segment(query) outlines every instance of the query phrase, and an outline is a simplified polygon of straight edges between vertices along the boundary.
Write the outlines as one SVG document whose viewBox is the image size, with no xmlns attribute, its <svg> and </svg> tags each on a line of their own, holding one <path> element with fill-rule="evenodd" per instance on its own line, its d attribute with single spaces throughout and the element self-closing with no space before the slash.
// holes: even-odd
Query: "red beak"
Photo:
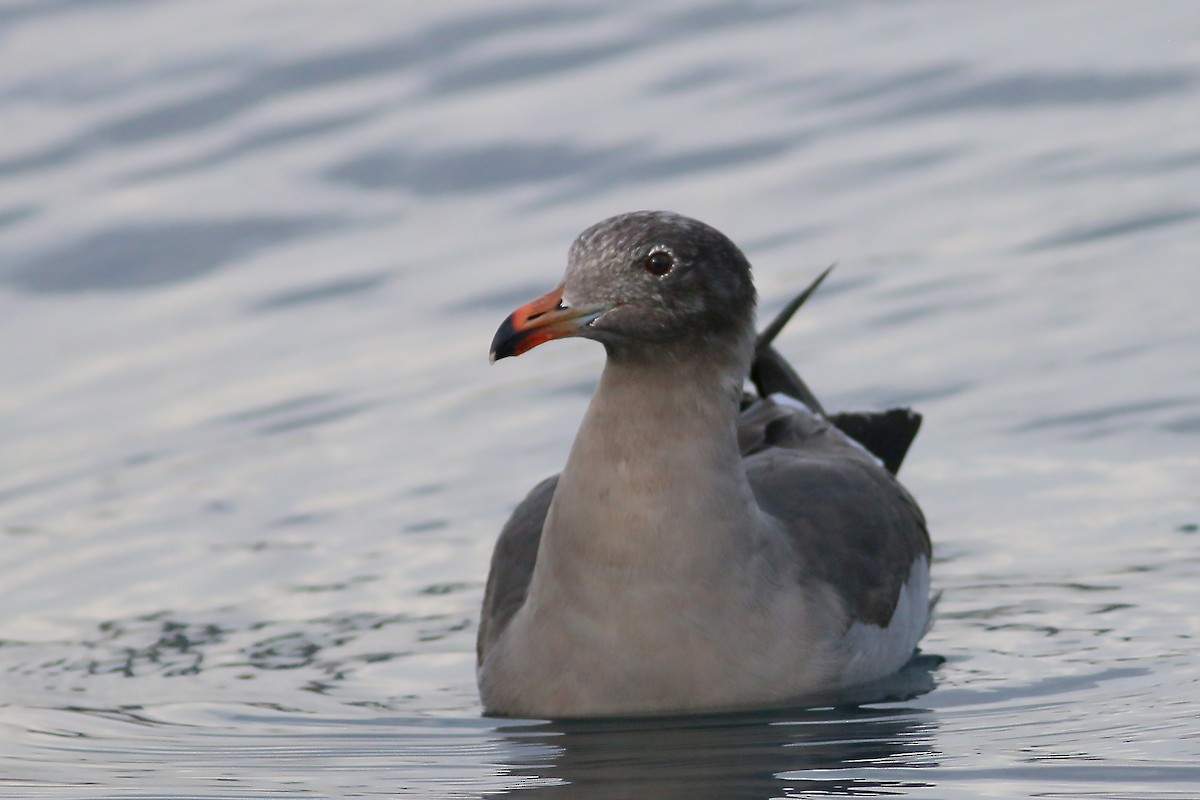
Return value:
<svg viewBox="0 0 1200 800">
<path fill-rule="evenodd" d="M 565 306 L 562 300 L 563 284 L 513 311 L 498 328 L 491 345 L 490 358 L 492 362 L 510 356 L 518 356 L 541 344 L 554 339 L 580 335 L 586 328 L 606 310 L 607 306 L 593 305 L 578 307 Z"/>
</svg>

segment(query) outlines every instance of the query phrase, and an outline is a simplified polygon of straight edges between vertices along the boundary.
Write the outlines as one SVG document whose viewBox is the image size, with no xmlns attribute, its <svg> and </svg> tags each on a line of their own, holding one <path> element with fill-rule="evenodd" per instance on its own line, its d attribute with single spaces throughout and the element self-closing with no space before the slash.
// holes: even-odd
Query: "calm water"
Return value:
<svg viewBox="0 0 1200 800">
<path fill-rule="evenodd" d="M 749 798 L 808 796 L 1195 798 L 1200 795 L 1200 144 L 1200 5 L 1101 2 L 577 3 L 14 0 L 0 3 L 0 672 L 0 797 L 479 796 Z M 491 541 L 510 508 L 534 482 L 561 465 L 602 359 L 597 346 L 571 341 L 489 369 L 485 353 L 495 326 L 513 306 L 557 282 L 573 234 L 603 216 L 637 208 L 673 208 L 726 230 L 751 256 L 767 313 L 833 260 L 841 266 L 781 343 L 831 408 L 917 405 L 927 422 L 904 472 L 932 522 L 943 613 L 924 650 L 944 658 L 928 695 L 849 711 L 814 710 L 675 720 L 556 723 L 481 719 L 473 679 L 473 635 Z"/>
</svg>

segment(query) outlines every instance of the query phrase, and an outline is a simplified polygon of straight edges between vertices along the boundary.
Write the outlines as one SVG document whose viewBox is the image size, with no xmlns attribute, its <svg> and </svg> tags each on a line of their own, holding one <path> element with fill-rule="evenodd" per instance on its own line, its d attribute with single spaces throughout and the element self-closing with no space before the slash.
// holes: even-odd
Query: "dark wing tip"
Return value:
<svg viewBox="0 0 1200 800">
<path fill-rule="evenodd" d="M 773 341 L 798 310 L 816 290 L 835 267 L 836 262 L 828 267 L 814 279 L 812 283 L 778 312 L 774 319 L 760 332 L 756 340 L 755 353 L 756 357 L 762 354 L 766 349 L 770 347 Z"/>
<path fill-rule="evenodd" d="M 897 473 L 920 428 L 922 418 L 920 414 L 908 408 L 898 408 L 880 412 L 846 412 L 830 415 L 829 420 L 840 430 L 859 443 L 883 462 L 886 469 L 893 475 Z"/>
<path fill-rule="evenodd" d="M 897 473 L 920 428 L 922 416 L 908 408 L 894 409 L 882 412 L 849 412 L 830 415 L 826 413 L 813 393 L 783 356 L 772 346 L 772 342 L 803 304 L 815 291 L 835 267 L 836 262 L 820 273 L 813 282 L 785 306 L 757 337 L 750 378 L 761 397 L 768 397 L 776 393 L 782 393 L 802 402 L 813 412 L 826 417 L 839 429 L 864 447 L 883 462 L 886 469 L 893 475 Z"/>
<path fill-rule="evenodd" d="M 772 342 L 799 309 L 823 282 L 837 264 L 832 264 L 823 271 L 801 292 L 781 309 L 774 318 L 759 334 L 756 340 L 754 359 L 751 366 L 750 379 L 762 397 L 781 392 L 802 402 L 815 413 L 824 415 L 824 410 L 815 396 L 783 356 L 772 347 Z"/>
<path fill-rule="evenodd" d="M 782 393 L 801 402 L 815 413 L 824 416 L 825 412 L 820 403 L 795 370 L 775 348 L 769 346 L 758 354 L 751 366 L 750 378 L 761 397 L 765 398 L 777 393 Z"/>
</svg>

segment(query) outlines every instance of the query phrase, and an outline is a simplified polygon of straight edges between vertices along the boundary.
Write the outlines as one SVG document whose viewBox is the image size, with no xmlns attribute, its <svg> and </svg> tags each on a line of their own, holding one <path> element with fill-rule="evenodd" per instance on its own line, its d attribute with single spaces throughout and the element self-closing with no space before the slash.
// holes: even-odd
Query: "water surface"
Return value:
<svg viewBox="0 0 1200 800">
<path fill-rule="evenodd" d="M 952 798 L 1025 796 L 1191 798 L 1200 790 L 1200 323 L 1198 319 L 1200 10 L 1190 4 L 843 2 L 329 4 L 274 0 L 232 3 L 15 0 L 0 7 L 0 103 L 5 119 L 0 168 L 0 794 L 17 797 L 479 796 L 485 794 L 754 798 L 840 794 Z M 830 408 L 918 407 L 927 423 L 903 471 L 931 520 L 942 616 L 923 648 L 940 658 L 933 691 L 902 702 L 666 720 L 561 723 L 481 718 L 473 683 L 473 636 L 492 539 L 525 490 L 561 465 L 603 358 L 596 346 L 570 341 L 488 369 L 486 345 L 507 311 L 557 282 L 570 238 L 594 220 L 634 208 L 672 208 L 727 231 L 750 255 L 766 314 L 835 259 L 841 266 L 780 342 Z"/>
</svg>

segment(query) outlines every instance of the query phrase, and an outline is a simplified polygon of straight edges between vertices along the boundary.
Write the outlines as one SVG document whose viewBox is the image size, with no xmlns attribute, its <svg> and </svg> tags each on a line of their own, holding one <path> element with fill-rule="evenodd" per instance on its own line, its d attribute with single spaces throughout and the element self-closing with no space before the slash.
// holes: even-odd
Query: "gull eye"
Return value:
<svg viewBox="0 0 1200 800">
<path fill-rule="evenodd" d="M 660 277 L 666 275 L 673 267 L 675 263 L 675 259 L 669 252 L 662 250 L 656 250 L 647 255 L 643 263 L 645 270 L 651 274 Z"/>
</svg>

